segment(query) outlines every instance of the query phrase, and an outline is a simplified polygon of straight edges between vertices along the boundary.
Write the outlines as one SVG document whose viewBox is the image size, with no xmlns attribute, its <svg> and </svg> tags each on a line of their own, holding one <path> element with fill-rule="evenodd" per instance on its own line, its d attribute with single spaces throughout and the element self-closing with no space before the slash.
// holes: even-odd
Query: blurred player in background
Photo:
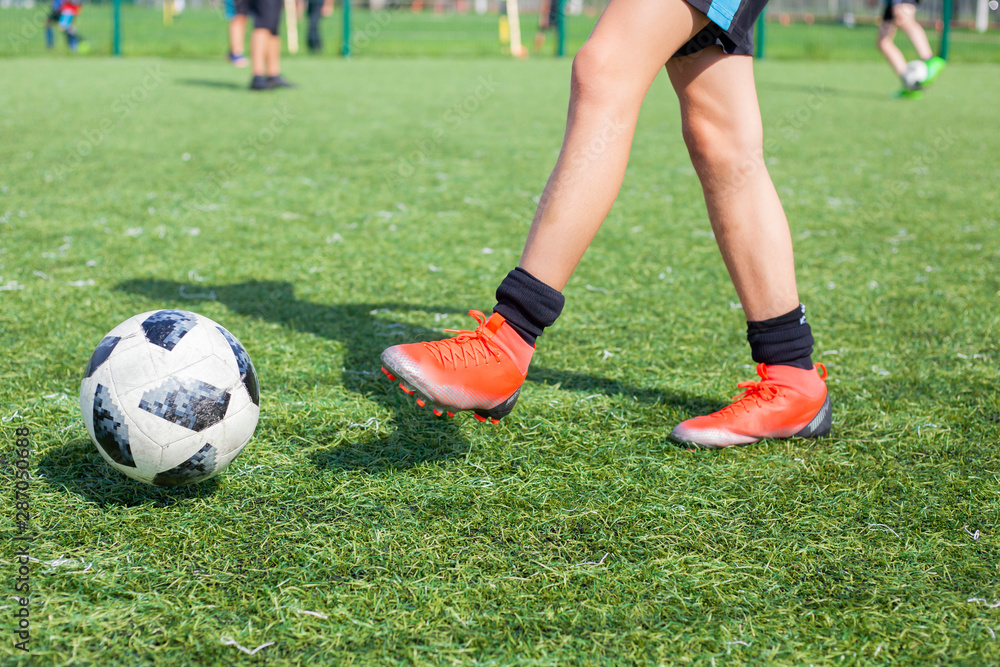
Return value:
<svg viewBox="0 0 1000 667">
<path fill-rule="evenodd" d="M 281 40 L 279 31 L 281 16 L 284 5 L 283 0 L 249 0 L 248 7 L 254 18 L 254 28 L 251 34 L 251 59 L 252 77 L 250 90 L 266 90 L 278 88 L 295 87 L 282 77 L 280 72 Z"/>
<path fill-rule="evenodd" d="M 301 14 L 303 5 L 308 18 L 308 24 L 307 45 L 310 53 L 316 54 L 320 54 L 323 48 L 321 31 L 320 29 L 322 18 L 332 16 L 334 9 L 334 0 L 305 0 L 305 2 L 299 5 Z"/>
<path fill-rule="evenodd" d="M 728 447 L 768 438 L 817 437 L 829 433 L 832 415 L 824 365 L 812 363 L 813 338 L 797 290 L 791 235 L 783 208 L 764 162 L 762 125 L 753 72 L 751 31 L 767 0 L 611 0 L 587 41 L 574 58 L 567 124 L 559 157 L 542 194 L 518 264 L 499 284 L 492 315 L 470 310 L 478 327 L 445 340 L 392 346 L 381 354 L 383 373 L 437 414 L 470 410 L 481 421 L 495 422 L 513 410 L 533 355 L 537 338 L 558 319 L 564 304 L 562 292 L 607 215 L 622 185 L 642 101 L 664 66 L 679 100 L 683 136 L 703 191 L 710 223 L 747 321 L 747 338 L 759 379 L 738 384 L 743 393 L 718 412 L 682 421 L 670 434 L 674 440 L 709 447 Z M 684 314 L 689 327 L 702 330 L 709 316 L 707 306 Z M 567 335 L 599 347 L 582 329 Z M 664 262 L 679 249 L 662 239 Z"/>
<path fill-rule="evenodd" d="M 248 0 L 225 0 L 225 15 L 228 21 L 229 50 L 227 58 L 231 64 L 238 68 L 246 68 L 249 62 L 245 55 L 245 39 L 248 9 Z"/>
<path fill-rule="evenodd" d="M 73 22 L 80 12 L 82 0 L 52 0 L 51 11 L 45 26 L 46 47 L 50 49 L 54 48 L 54 37 L 53 26 L 58 26 L 59 30 L 65 33 L 68 46 L 74 52 L 81 51 L 86 52 L 89 46 L 82 36 L 77 32 Z"/>
<path fill-rule="evenodd" d="M 921 60 L 927 64 L 927 78 L 921 83 L 926 86 L 934 80 L 945 66 L 945 62 L 942 58 L 934 56 L 924 29 L 916 19 L 916 6 L 919 0 L 886 0 L 885 7 L 877 38 L 877 46 L 895 72 L 903 82 L 903 88 L 898 95 L 902 97 L 914 97 L 918 92 L 910 88 L 904 77 L 907 67 L 906 57 L 894 43 L 897 28 L 901 29 L 909 39 Z M 872 7 L 877 4 L 877 0 L 868 0 Z"/>
<path fill-rule="evenodd" d="M 562 4 L 562 0 L 541 0 L 539 11 L 539 23 L 534 42 L 534 50 L 536 55 L 540 54 L 544 46 L 546 39 L 546 32 L 558 30 L 560 8 Z"/>
</svg>

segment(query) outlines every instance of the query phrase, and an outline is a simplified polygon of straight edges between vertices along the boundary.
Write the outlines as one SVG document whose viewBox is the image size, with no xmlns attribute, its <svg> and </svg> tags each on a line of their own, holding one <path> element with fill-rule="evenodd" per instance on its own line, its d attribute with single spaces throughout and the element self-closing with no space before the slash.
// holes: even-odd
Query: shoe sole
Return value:
<svg viewBox="0 0 1000 667">
<path fill-rule="evenodd" d="M 380 370 L 392 381 L 398 383 L 398 388 L 406 394 L 415 397 L 416 404 L 420 407 L 430 407 L 436 417 L 454 417 L 457 413 L 470 409 L 440 404 L 434 401 L 418 388 L 409 382 L 393 369 L 387 365 L 383 365 Z M 520 387 L 513 395 L 489 410 L 479 409 L 470 410 L 478 421 L 486 423 L 498 424 L 500 420 L 511 412 L 519 395 Z"/>
<path fill-rule="evenodd" d="M 679 425 L 670 433 L 670 438 L 676 442 L 687 445 L 710 449 L 719 449 L 750 444 L 769 438 L 767 437 L 755 438 L 748 436 L 739 436 L 721 430 L 716 432 L 719 436 L 720 442 L 701 442 L 687 438 L 678 433 Z M 832 403 L 828 392 L 824 403 L 807 425 L 790 436 L 770 439 L 785 439 L 789 437 L 810 438 L 816 438 L 828 435 L 832 427 Z M 703 432 L 699 435 L 705 436 L 709 434 Z"/>
</svg>

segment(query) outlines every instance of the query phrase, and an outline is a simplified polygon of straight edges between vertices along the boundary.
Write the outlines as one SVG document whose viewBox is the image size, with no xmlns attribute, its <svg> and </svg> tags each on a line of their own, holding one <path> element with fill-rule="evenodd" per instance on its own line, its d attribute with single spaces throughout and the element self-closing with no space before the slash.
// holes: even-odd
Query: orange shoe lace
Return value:
<svg viewBox="0 0 1000 667">
<path fill-rule="evenodd" d="M 457 369 L 460 361 L 467 369 L 470 361 L 478 367 L 480 358 L 488 365 L 491 355 L 498 363 L 501 359 L 501 348 L 490 339 L 489 333 L 486 329 L 487 317 L 480 311 L 470 309 L 469 314 L 479 323 L 475 331 L 444 329 L 449 333 L 459 334 L 451 339 L 423 343 L 424 347 L 436 355 L 442 365 L 450 364 Z"/>
<path fill-rule="evenodd" d="M 734 413 L 737 406 L 750 413 L 750 403 L 758 407 L 764 402 L 774 399 L 779 393 L 778 387 L 768 380 L 765 363 L 759 363 L 756 370 L 761 379 L 760 381 L 747 381 L 739 383 L 737 387 L 746 390 L 741 394 L 733 397 L 733 403 L 716 413 L 720 416 L 727 413 Z"/>
</svg>

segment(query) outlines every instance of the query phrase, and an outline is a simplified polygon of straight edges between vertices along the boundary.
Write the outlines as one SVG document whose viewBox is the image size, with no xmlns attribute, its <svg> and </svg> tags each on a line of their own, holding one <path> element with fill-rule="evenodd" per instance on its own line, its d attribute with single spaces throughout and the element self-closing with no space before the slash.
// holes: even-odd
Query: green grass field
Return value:
<svg viewBox="0 0 1000 667">
<path fill-rule="evenodd" d="M 442 421 L 419 409 L 378 372 L 384 346 L 471 325 L 468 308 L 489 309 L 497 282 L 517 261 L 536 201 L 561 143 L 568 92 L 569 60 L 289 60 L 286 73 L 301 89 L 254 96 L 244 90 L 248 76 L 217 61 L 41 58 L 16 60 L 0 88 L 0 437 L 3 532 L 15 536 L 14 429 L 31 430 L 30 655 L 15 649 L 15 540 L 4 541 L 0 610 L 3 665 L 426 664 L 539 665 L 587 664 L 990 665 L 1000 663 L 1000 477 L 998 133 L 992 130 L 1000 97 L 995 65 L 952 65 L 919 102 L 889 99 L 896 82 L 883 64 L 762 62 L 756 65 L 771 171 L 792 223 L 800 287 L 817 339 L 814 359 L 829 366 L 836 424 L 827 439 L 774 441 L 723 451 L 688 450 L 665 440 L 677 421 L 722 406 L 752 374 L 739 307 L 709 230 L 701 194 L 681 140 L 676 101 L 664 77 L 647 98 L 622 194 L 567 290 L 565 315 L 542 339 L 517 409 L 497 427 L 484 426 L 467 415 Z M 104 464 L 85 431 L 76 400 L 82 371 L 102 335 L 132 314 L 167 307 L 197 310 L 239 336 L 256 364 L 262 389 L 262 421 L 244 454 L 215 482 L 171 492 L 130 482 Z M 251 649 L 272 642 L 251 657 L 224 638 Z"/>
</svg>

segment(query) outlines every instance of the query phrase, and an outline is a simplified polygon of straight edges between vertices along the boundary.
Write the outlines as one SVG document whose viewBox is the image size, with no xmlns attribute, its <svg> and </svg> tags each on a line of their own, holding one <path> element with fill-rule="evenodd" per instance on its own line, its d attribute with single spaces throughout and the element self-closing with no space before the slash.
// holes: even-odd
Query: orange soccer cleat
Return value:
<svg viewBox="0 0 1000 667">
<path fill-rule="evenodd" d="M 825 381 L 827 373 L 824 365 L 818 364 L 809 370 L 783 365 L 768 365 L 761 363 L 756 368 L 761 380 L 742 382 L 738 386 L 746 391 L 735 398 L 732 404 L 715 413 L 686 420 L 673 429 L 671 436 L 676 441 L 712 448 L 719 448 L 755 442 L 765 438 L 820 437 L 829 433 L 831 426 L 831 404 Z"/>
<path fill-rule="evenodd" d="M 478 321 L 475 331 L 445 330 L 459 335 L 452 338 L 438 341 L 398 345 L 388 348 L 381 354 L 382 370 L 393 381 L 399 381 L 399 387 L 408 394 L 415 395 L 419 406 L 431 405 L 435 414 L 452 416 L 458 411 L 473 410 L 477 419 L 494 423 L 511 412 L 516 402 L 534 350 L 497 312 L 488 318 L 480 311 L 472 310 L 468 313 Z"/>
</svg>

